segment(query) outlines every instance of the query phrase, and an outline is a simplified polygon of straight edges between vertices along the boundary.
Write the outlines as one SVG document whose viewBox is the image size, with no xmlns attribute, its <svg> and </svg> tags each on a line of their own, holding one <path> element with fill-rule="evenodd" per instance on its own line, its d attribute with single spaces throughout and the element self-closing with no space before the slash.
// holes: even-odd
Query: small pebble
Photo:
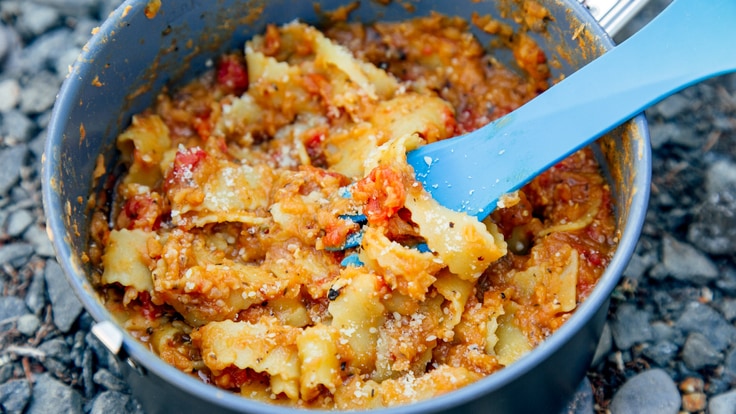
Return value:
<svg viewBox="0 0 736 414">
<path fill-rule="evenodd" d="M 709 166 L 706 172 L 706 188 L 708 197 L 722 193 L 736 186 L 736 163 L 729 160 L 718 160 Z"/>
<path fill-rule="evenodd" d="M 661 340 L 643 349 L 642 354 L 657 366 L 662 367 L 667 367 L 669 363 L 677 354 L 679 350 L 678 346 L 672 342 L 667 340 Z"/>
<path fill-rule="evenodd" d="M 83 309 L 83 305 L 73 292 L 59 264 L 54 260 L 46 260 L 45 280 L 48 293 L 52 306 L 54 324 L 63 332 L 68 332 L 75 321 Z"/>
<path fill-rule="evenodd" d="M 35 3 L 52 7 L 57 10 L 61 14 L 71 16 L 88 16 L 93 14 L 100 2 L 99 0 L 34 0 Z"/>
<path fill-rule="evenodd" d="M 679 95 L 674 95 L 667 98 L 652 108 L 657 113 L 666 119 L 670 120 L 684 112 L 690 107 L 691 102 L 683 96 Z"/>
<path fill-rule="evenodd" d="M 736 390 L 734 390 L 729 392 L 718 395 L 711 398 L 708 404 L 708 410 L 709 414 L 736 414 Z"/>
<path fill-rule="evenodd" d="M 17 80 L 13 78 L 0 80 L 0 113 L 6 112 L 16 107 L 20 101 L 21 88 Z M 2 42 L 2 28 L 0 25 L 0 42 Z M 0 56 L 0 62 L 2 59 L 1 54 Z"/>
<path fill-rule="evenodd" d="M 649 341 L 652 337 L 652 333 L 649 321 L 650 316 L 648 312 L 641 310 L 630 304 L 622 304 L 617 310 L 610 326 L 614 342 L 618 349 L 627 349 L 638 343 Z"/>
<path fill-rule="evenodd" d="M 736 298 L 724 298 L 716 305 L 719 310 L 728 321 L 733 321 L 736 317 Z"/>
<path fill-rule="evenodd" d="M 8 143 L 28 142 L 36 131 L 36 123 L 26 115 L 18 110 L 13 109 L 2 113 L 3 122 L 0 128 L 0 134 Z"/>
<path fill-rule="evenodd" d="M 20 14 L 16 23 L 16 29 L 26 37 L 34 37 L 42 34 L 57 24 L 59 20 L 60 16 L 57 10 L 53 8 L 41 5 L 37 3 L 23 2 L 20 9 Z"/>
<path fill-rule="evenodd" d="M 22 234 L 35 220 L 31 213 L 24 209 L 20 209 L 10 214 L 6 222 L 6 231 L 7 235 L 12 237 L 16 237 Z"/>
<path fill-rule="evenodd" d="M 735 383 L 736 383 L 736 347 L 729 350 L 726 354 L 723 365 L 723 377 Z"/>
<path fill-rule="evenodd" d="M 47 93 L 50 90 L 57 90 L 60 86 L 60 82 L 58 77 L 47 71 L 42 71 L 32 77 L 27 84 L 21 97 L 20 106 L 20 110 L 27 114 L 34 115 L 46 111 L 52 107 L 56 99 L 56 95 Z"/>
<path fill-rule="evenodd" d="M 586 377 L 581 383 L 568 405 L 562 412 L 561 414 L 588 414 L 594 412 L 594 398 L 592 390 L 592 386 L 589 380 Z"/>
<path fill-rule="evenodd" d="M 31 225 L 23 234 L 23 239 L 32 245 L 36 254 L 41 257 L 45 258 L 54 257 L 55 253 L 53 246 L 45 230 L 40 225 Z"/>
<path fill-rule="evenodd" d="M 607 322 L 603 328 L 602 333 L 595 351 L 592 364 L 594 366 L 598 366 L 611 351 L 613 346 L 613 341 L 610 327 Z"/>
<path fill-rule="evenodd" d="M 686 365 L 691 370 L 696 371 L 717 365 L 722 359 L 723 355 L 717 351 L 705 336 L 698 332 L 692 332 L 687 338 L 682 350 L 682 358 Z"/>
<path fill-rule="evenodd" d="M 21 168 L 24 164 L 29 151 L 27 146 L 23 145 L 17 145 L 6 148 L 0 150 L 0 195 L 7 194 L 10 189 L 19 181 Z"/>
<path fill-rule="evenodd" d="M 643 372 L 627 380 L 625 384 L 614 395 L 609 408 L 612 414 L 646 413 L 651 414 L 677 414 L 681 406 L 681 397 L 674 382 L 666 372 L 660 369 L 653 369 Z"/>
<path fill-rule="evenodd" d="M 19 332 L 28 337 L 33 337 L 41 325 L 41 322 L 37 316 L 33 314 L 25 314 L 18 318 L 17 324 L 17 328 Z"/>
<path fill-rule="evenodd" d="M 678 388 L 684 393 L 687 394 L 697 392 L 702 392 L 704 389 L 704 382 L 701 378 L 695 377 L 686 377 L 680 384 Z"/>
<path fill-rule="evenodd" d="M 0 321 L 13 321 L 22 316 L 28 313 L 28 311 L 23 300 L 14 296 L 0 296 Z M 0 332 L 5 329 L 0 328 Z"/>
<path fill-rule="evenodd" d="M 705 409 L 707 401 L 707 396 L 702 392 L 697 392 L 695 393 L 687 394 L 682 396 L 682 409 L 689 413 L 693 413 L 701 411 Z"/>
<path fill-rule="evenodd" d="M 98 369 L 93 375 L 93 379 L 94 383 L 108 390 L 115 391 L 122 391 L 127 389 L 127 384 L 123 380 L 116 376 L 106 369 Z"/>
<path fill-rule="evenodd" d="M 45 306 L 46 302 L 45 293 L 45 282 L 42 268 L 37 270 L 35 270 L 25 296 L 25 304 L 34 314 L 39 315 Z"/>
<path fill-rule="evenodd" d="M 684 311 L 675 324 L 676 327 L 687 333 L 695 332 L 699 333 L 708 338 L 708 342 L 713 345 L 714 349 L 718 352 L 725 350 L 728 346 L 736 341 L 736 327 L 727 322 L 723 316 L 710 306 L 696 302 L 691 302 L 686 305 Z"/>
<path fill-rule="evenodd" d="M 32 398 L 24 414 L 43 414 L 54 413 L 77 414 L 83 414 L 82 405 L 82 399 L 79 393 L 75 390 L 62 382 L 55 379 L 47 373 L 34 376 L 36 380 L 33 387 Z"/>
<path fill-rule="evenodd" d="M 90 414 L 124 414 L 128 413 L 127 407 L 130 403 L 130 397 L 117 391 L 106 391 L 101 393 L 95 398 L 90 411 Z"/>
<path fill-rule="evenodd" d="M 61 337 L 46 340 L 39 345 L 38 349 L 42 352 L 48 357 L 57 359 L 62 362 L 66 363 L 70 361 L 69 347 L 66 341 Z"/>
<path fill-rule="evenodd" d="M 4 382 L 0 382 L 0 407 L 2 407 L 2 412 L 7 413 L 22 413 L 25 408 L 28 404 L 31 396 L 31 387 L 26 379 L 15 379 Z"/>
<path fill-rule="evenodd" d="M 720 272 L 711 259 L 687 243 L 681 242 L 670 236 L 665 236 L 663 240 L 662 255 L 662 262 L 669 275 L 678 280 L 691 282 L 698 285 L 704 285 L 718 277 Z"/>
</svg>

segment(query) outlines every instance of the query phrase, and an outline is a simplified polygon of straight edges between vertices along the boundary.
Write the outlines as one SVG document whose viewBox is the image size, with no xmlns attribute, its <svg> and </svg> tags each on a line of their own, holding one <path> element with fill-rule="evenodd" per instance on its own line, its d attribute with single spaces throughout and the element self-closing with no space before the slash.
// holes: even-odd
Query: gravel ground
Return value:
<svg viewBox="0 0 736 414">
<path fill-rule="evenodd" d="M 595 361 L 570 411 L 578 413 L 650 413 L 709 412 L 713 414 L 736 413 L 736 228 L 736 76 L 728 75 L 689 88 L 648 110 L 654 159 L 652 198 L 643 233 L 634 257 L 615 293 L 606 327 Z M 118 364 L 88 331 L 93 321 L 70 291 L 45 233 L 41 201 L 40 162 L 50 111 L 59 86 L 92 30 L 121 0 L 0 0 L 0 413 L 143 413 L 120 376 Z M 669 1 L 652 0 L 616 40 L 622 40 L 659 12 Z"/>
</svg>

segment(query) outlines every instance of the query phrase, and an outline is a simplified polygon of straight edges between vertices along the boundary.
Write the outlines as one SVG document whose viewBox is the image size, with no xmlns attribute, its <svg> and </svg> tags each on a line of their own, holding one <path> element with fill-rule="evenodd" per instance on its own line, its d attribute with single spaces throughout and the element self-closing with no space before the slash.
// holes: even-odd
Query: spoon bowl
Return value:
<svg viewBox="0 0 736 414">
<path fill-rule="evenodd" d="M 414 169 L 416 177 L 439 203 L 454 210 L 468 213 L 482 219 L 496 208 L 499 198 L 520 188 L 534 177 L 652 105 L 688 86 L 708 78 L 736 70 L 736 53 L 724 53 L 736 44 L 736 2 L 732 0 L 675 0 L 659 16 L 629 39 L 593 61 L 518 109 L 471 133 L 421 147 L 408 153 L 407 160 Z"/>
</svg>

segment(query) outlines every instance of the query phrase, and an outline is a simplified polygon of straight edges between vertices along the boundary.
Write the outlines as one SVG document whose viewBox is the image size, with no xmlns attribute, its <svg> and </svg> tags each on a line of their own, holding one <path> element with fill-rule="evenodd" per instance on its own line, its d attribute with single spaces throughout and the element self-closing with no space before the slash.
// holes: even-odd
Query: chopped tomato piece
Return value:
<svg viewBox="0 0 736 414">
<path fill-rule="evenodd" d="M 363 212 L 368 219 L 368 223 L 384 223 L 404 206 L 406 194 L 402 181 L 401 174 L 397 171 L 386 166 L 379 166 L 372 171 L 368 176 L 357 182 L 353 196 L 357 201 L 364 201 L 366 205 Z"/>
<path fill-rule="evenodd" d="M 146 319 L 153 320 L 163 315 L 164 311 L 163 311 L 162 307 L 156 305 L 152 303 L 150 294 L 146 291 L 138 293 L 138 300 L 140 303 L 141 309 L 140 307 L 141 313 Z"/>
<path fill-rule="evenodd" d="M 242 94 L 249 87 L 249 81 L 247 69 L 244 59 L 236 54 L 230 54 L 222 57 L 219 61 L 217 67 L 217 83 L 223 87 L 226 92 L 238 95 Z"/>
<path fill-rule="evenodd" d="M 133 229 L 156 230 L 159 228 L 161 221 L 160 216 L 162 212 L 158 201 L 148 194 L 137 194 L 128 199 L 123 206 L 120 214 L 117 218 L 119 228 Z"/>
<path fill-rule="evenodd" d="M 207 155 L 205 151 L 198 147 L 178 151 L 175 157 L 173 169 L 168 180 L 171 184 L 176 183 L 186 183 L 191 181 L 193 177 L 193 172 L 200 163 Z"/>
<path fill-rule="evenodd" d="M 322 238 L 325 247 L 329 249 L 338 249 L 345 244 L 348 235 L 355 231 L 359 228 L 358 224 L 346 220 L 338 219 L 328 225 L 325 230 L 325 234 Z"/>
</svg>

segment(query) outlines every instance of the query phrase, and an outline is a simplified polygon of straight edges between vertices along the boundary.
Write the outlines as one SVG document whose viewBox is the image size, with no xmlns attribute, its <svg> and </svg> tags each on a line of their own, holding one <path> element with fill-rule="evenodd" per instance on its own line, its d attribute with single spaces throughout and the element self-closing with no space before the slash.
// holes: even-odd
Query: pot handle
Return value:
<svg viewBox="0 0 736 414">
<path fill-rule="evenodd" d="M 91 333 L 115 356 L 129 365 L 141 376 L 146 375 L 145 369 L 139 365 L 132 359 L 127 354 L 122 346 L 123 344 L 123 332 L 117 325 L 110 321 L 106 320 L 94 324 L 91 329 Z"/>
</svg>

